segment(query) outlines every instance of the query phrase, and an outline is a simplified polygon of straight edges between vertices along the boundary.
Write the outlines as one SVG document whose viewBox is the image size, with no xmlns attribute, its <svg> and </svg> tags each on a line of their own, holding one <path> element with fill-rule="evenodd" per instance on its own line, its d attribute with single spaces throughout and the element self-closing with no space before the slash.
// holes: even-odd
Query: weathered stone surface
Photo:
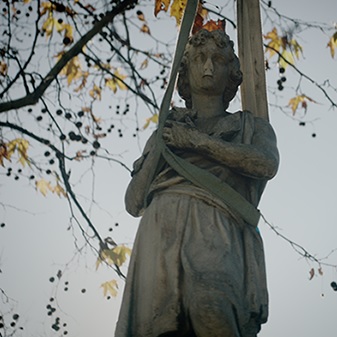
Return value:
<svg viewBox="0 0 337 337">
<path fill-rule="evenodd" d="M 203 337 L 255 337 L 261 324 L 267 321 L 268 303 L 263 245 L 257 229 L 243 221 L 239 215 L 207 191 L 195 186 L 168 166 L 164 166 L 152 183 L 149 193 L 150 202 L 148 206 L 144 206 L 145 195 L 149 177 L 148 173 L 154 165 L 154 150 L 157 145 L 155 132 L 147 142 L 142 157 L 135 162 L 133 176 L 127 190 L 125 201 L 128 212 L 135 216 L 142 216 L 132 255 L 121 309 L 115 336 L 120 337 L 194 336 Z M 187 45 L 178 82 L 180 95 L 185 99 L 187 108 L 174 108 L 165 124 L 162 136 L 167 146 L 179 156 L 213 174 L 232 187 L 251 203 L 257 206 L 267 181 L 276 174 L 279 159 L 274 132 L 268 122 L 260 118 L 256 118 L 249 112 L 230 113 L 225 110 L 235 95 L 242 78 L 238 60 L 233 51 L 233 45 L 226 34 L 216 31 L 211 33 L 202 30 L 193 37 Z"/>
</svg>

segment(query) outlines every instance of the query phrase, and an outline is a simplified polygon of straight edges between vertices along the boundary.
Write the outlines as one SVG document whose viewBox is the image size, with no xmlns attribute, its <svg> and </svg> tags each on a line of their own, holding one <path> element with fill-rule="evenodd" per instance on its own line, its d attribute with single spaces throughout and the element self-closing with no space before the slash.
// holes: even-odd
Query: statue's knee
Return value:
<svg viewBox="0 0 337 337">
<path fill-rule="evenodd" d="M 239 337 L 237 322 L 234 308 L 233 308 L 232 304 L 225 300 L 223 301 L 216 301 L 216 303 L 194 300 L 191 304 L 189 314 L 193 329 L 197 337 Z"/>
</svg>

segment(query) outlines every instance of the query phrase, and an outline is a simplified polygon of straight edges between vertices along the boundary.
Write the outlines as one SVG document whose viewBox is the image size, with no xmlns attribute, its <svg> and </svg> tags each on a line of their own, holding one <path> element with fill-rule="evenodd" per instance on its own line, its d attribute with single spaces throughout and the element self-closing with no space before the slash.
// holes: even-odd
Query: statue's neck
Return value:
<svg viewBox="0 0 337 337">
<path fill-rule="evenodd" d="M 198 118 L 203 119 L 211 118 L 222 115 L 224 113 L 225 107 L 224 109 L 223 97 L 219 96 L 203 95 L 199 93 L 198 95 L 192 95 L 192 103 L 193 111 L 194 109 L 197 113 Z"/>
</svg>

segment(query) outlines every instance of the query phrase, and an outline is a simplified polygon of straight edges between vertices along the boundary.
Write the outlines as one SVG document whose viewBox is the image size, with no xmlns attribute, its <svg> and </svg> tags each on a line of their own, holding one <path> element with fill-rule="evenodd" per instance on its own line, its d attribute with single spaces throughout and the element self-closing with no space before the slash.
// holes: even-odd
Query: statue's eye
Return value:
<svg viewBox="0 0 337 337">
<path fill-rule="evenodd" d="M 226 62 L 225 57 L 223 55 L 219 54 L 215 54 L 212 58 L 212 61 L 215 63 L 221 64 L 225 64 Z"/>
<path fill-rule="evenodd" d="M 204 54 L 200 53 L 196 55 L 194 59 L 194 61 L 200 63 L 204 63 L 206 60 L 206 56 Z"/>
</svg>

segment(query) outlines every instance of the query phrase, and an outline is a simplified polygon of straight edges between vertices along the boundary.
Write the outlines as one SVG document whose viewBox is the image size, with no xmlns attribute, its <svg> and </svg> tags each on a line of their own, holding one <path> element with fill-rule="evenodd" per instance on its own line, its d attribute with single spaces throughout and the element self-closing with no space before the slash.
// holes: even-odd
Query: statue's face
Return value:
<svg viewBox="0 0 337 337">
<path fill-rule="evenodd" d="M 228 65 L 228 60 L 226 56 L 226 49 L 218 47 L 211 37 L 205 44 L 195 47 L 191 46 L 189 51 L 188 74 L 191 94 L 208 94 L 211 96 L 222 95 L 224 92 L 229 72 Z"/>
</svg>

